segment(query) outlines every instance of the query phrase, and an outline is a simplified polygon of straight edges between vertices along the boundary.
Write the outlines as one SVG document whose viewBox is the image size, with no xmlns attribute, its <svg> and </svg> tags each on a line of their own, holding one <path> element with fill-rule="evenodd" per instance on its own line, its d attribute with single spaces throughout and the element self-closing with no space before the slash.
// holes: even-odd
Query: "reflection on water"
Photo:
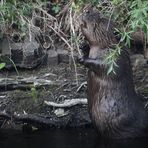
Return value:
<svg viewBox="0 0 148 148">
<path fill-rule="evenodd" d="M 36 132 L 31 134 L 22 134 L 21 132 L 17 131 L 0 131 L 0 148 L 48 148 L 134 148 L 148 148 L 148 139 L 142 139 L 126 141 L 121 141 L 117 140 L 112 141 L 100 139 L 97 135 L 95 131 L 91 129 L 86 130 L 83 129 L 79 130 L 52 130 Z"/>
</svg>

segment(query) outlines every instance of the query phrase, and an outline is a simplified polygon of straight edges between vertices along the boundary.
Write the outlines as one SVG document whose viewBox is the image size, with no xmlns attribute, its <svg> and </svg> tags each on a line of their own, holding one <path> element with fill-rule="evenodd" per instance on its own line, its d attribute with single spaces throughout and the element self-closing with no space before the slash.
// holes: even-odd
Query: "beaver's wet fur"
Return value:
<svg viewBox="0 0 148 148">
<path fill-rule="evenodd" d="M 81 19 L 81 25 L 82 33 L 85 37 L 89 44 L 88 53 L 89 51 L 88 57 L 82 58 L 81 57 L 80 62 L 88 68 L 88 77 L 87 81 L 88 85 L 88 107 L 91 119 L 93 123 L 97 129 L 99 134 L 104 137 L 109 138 L 121 139 L 122 138 L 134 138 L 146 136 L 148 135 L 148 113 L 144 107 L 144 105 L 141 101 L 141 98 L 137 95 L 135 91 L 131 66 L 128 52 L 126 50 L 122 49 L 120 54 L 116 62 L 118 66 L 114 68 L 116 74 L 113 73 L 107 74 L 108 66 L 104 63 L 104 59 L 111 48 L 114 48 L 115 43 L 118 43 L 118 39 L 114 33 L 115 27 L 116 26 L 113 22 L 108 19 L 101 17 L 98 11 L 91 7 L 87 11 L 82 14 Z"/>
</svg>

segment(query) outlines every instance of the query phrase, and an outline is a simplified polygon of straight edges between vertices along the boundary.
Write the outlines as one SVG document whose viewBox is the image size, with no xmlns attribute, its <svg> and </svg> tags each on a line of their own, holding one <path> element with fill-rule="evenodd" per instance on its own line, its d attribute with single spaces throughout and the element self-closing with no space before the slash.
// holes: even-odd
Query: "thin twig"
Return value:
<svg viewBox="0 0 148 148">
<path fill-rule="evenodd" d="M 35 8 L 39 10 L 49 17 L 50 18 L 56 21 L 57 21 L 57 19 L 48 13 L 46 13 L 48 12 L 42 9 L 43 8 L 36 7 Z"/>
<path fill-rule="evenodd" d="M 48 25 L 48 27 L 52 29 L 60 38 L 64 41 L 71 50 L 73 50 L 72 46 L 71 46 L 65 38 L 60 35 L 60 33 L 55 30 L 52 26 Z"/>
</svg>

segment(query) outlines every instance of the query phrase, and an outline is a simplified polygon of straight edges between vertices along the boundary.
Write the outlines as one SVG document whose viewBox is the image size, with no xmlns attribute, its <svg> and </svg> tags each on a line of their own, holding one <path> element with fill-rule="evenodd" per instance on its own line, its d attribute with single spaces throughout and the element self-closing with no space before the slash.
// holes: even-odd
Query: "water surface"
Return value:
<svg viewBox="0 0 148 148">
<path fill-rule="evenodd" d="M 112 140 L 101 139 L 98 137 L 96 132 L 92 129 L 81 129 L 77 130 L 72 129 L 74 130 L 53 130 L 43 131 L 39 131 L 29 134 L 25 134 L 19 131 L 11 130 L 6 130 L 0 131 L 0 148 L 148 148 L 148 139 L 144 138 L 146 139 L 128 140 L 129 141 L 121 140 L 122 141 L 116 140 L 112 141 Z"/>
</svg>

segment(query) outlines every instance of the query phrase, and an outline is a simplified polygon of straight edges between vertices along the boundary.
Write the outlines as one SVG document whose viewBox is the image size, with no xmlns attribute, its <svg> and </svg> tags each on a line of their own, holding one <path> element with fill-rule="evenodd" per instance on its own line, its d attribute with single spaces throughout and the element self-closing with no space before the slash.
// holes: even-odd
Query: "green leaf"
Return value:
<svg viewBox="0 0 148 148">
<path fill-rule="evenodd" d="M 107 70 L 107 75 L 109 75 L 113 70 L 113 64 L 109 65 L 108 72 Z"/>
<path fill-rule="evenodd" d="M 128 35 L 126 39 L 126 43 L 130 49 L 131 46 L 131 43 L 130 38 Z"/>
<path fill-rule="evenodd" d="M 55 13 L 57 13 L 61 10 L 60 6 L 56 4 L 56 5 L 53 6 L 52 9 Z"/>
<path fill-rule="evenodd" d="M 148 10 L 145 8 L 142 10 L 144 16 L 147 17 L 148 14 L 147 13 Z"/>
<path fill-rule="evenodd" d="M 0 63 L 0 70 L 4 68 L 6 64 L 7 63 Z"/>
</svg>

